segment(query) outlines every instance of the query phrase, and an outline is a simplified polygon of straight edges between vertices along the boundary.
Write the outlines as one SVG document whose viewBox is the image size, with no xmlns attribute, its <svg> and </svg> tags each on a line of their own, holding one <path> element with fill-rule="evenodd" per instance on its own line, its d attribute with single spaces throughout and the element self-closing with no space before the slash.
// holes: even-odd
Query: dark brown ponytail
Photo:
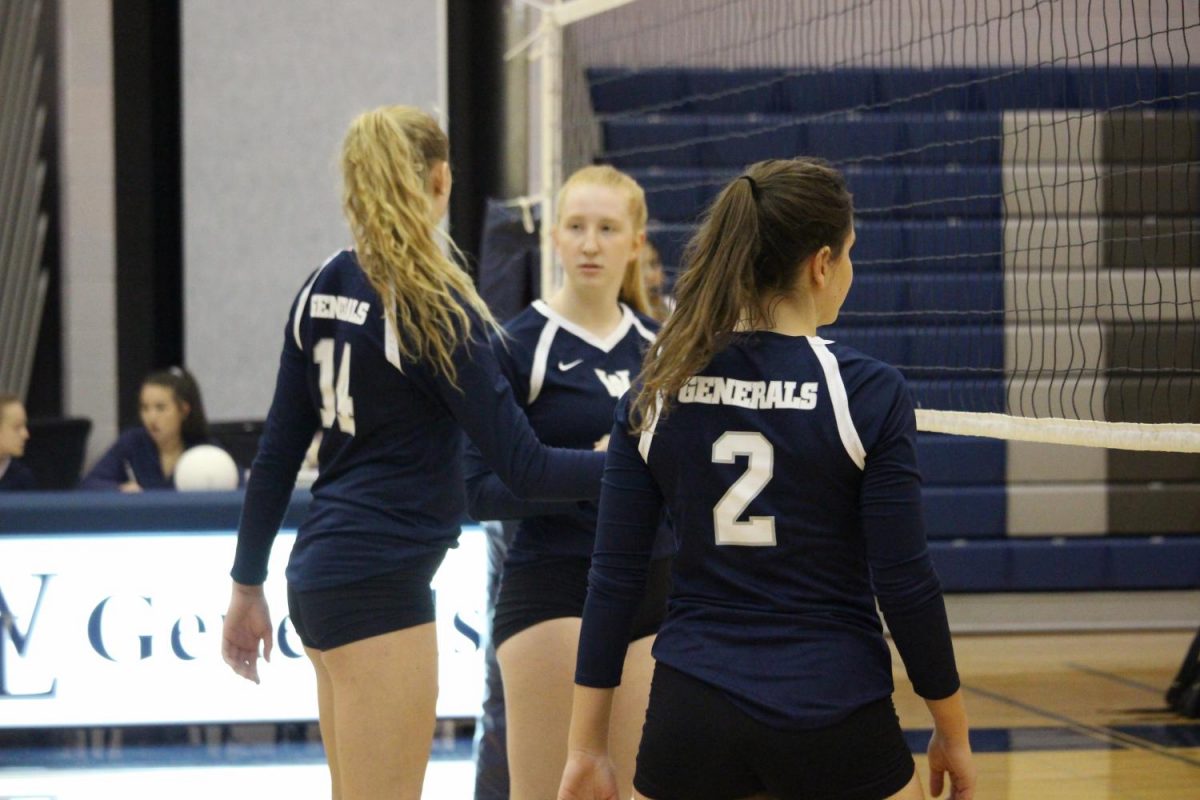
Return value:
<svg viewBox="0 0 1200 800">
<path fill-rule="evenodd" d="M 657 397 L 665 399 L 659 414 L 666 414 L 680 388 L 712 359 L 735 332 L 771 326 L 764 300 L 794 289 L 800 264 L 826 245 L 839 258 L 852 226 L 853 205 L 841 174 L 823 162 L 809 159 L 763 161 L 753 165 L 724 188 L 707 211 L 698 230 L 685 248 L 682 273 L 675 285 L 676 308 L 661 331 L 643 366 L 640 389 L 633 403 L 631 418 L 635 428 L 644 429 L 650 422 Z"/>
</svg>

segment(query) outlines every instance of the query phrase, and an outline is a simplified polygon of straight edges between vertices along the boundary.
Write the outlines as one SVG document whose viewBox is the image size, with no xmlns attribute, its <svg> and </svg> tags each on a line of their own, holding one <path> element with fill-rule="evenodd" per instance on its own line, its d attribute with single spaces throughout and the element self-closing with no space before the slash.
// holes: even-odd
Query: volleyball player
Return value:
<svg viewBox="0 0 1200 800">
<path fill-rule="evenodd" d="M 353 120 L 343 144 L 344 207 L 356 248 L 335 254 L 302 287 L 288 320 L 273 401 L 247 489 L 233 570 L 233 593 L 224 628 L 223 657 L 238 674 L 256 682 L 259 647 L 270 656 L 273 631 L 262 589 L 269 553 L 301 462 L 316 430 L 323 432 L 312 502 L 298 533 L 287 567 L 289 614 L 317 674 L 320 726 L 336 798 L 419 798 L 435 720 L 437 658 L 431 578 L 459 534 L 465 504 L 461 456 L 463 430 L 471 437 L 492 467 L 518 494 L 582 500 L 597 495 L 603 457 L 591 452 L 544 449 L 515 402 L 487 341 L 494 324 L 466 274 L 444 256 L 435 237 L 451 191 L 447 138 L 434 121 L 416 109 L 396 105 L 367 112 Z"/>
<path fill-rule="evenodd" d="M 564 286 L 544 301 L 536 301 L 506 326 L 508 337 L 494 349 L 537 435 L 548 444 L 576 448 L 604 447 L 617 401 L 629 387 L 658 325 L 648 316 L 639 252 L 645 243 L 647 212 L 643 190 L 633 179 L 609 166 L 589 166 L 575 172 L 560 189 L 552 238 L 564 272 Z M 492 629 L 504 687 L 510 788 L 513 798 L 548 798 L 554 796 L 565 763 L 575 660 L 598 509 L 594 503 L 566 506 L 519 502 L 476 457 L 468 466 L 469 511 L 477 519 L 521 519 L 505 559 Z M 627 637 L 630 649 L 624 660 L 625 680 L 616 695 L 612 750 L 624 796 L 628 797 L 652 673 L 651 644 L 664 614 L 673 536 L 663 525 L 654 544 L 649 583 Z"/>
<path fill-rule="evenodd" d="M 752 797 L 868 799 L 924 796 L 893 707 L 891 663 L 875 605 L 881 609 L 916 690 L 926 701 L 935 725 L 929 751 L 931 789 L 938 795 L 949 772 L 953 798 L 971 798 L 975 780 L 964 708 L 939 582 L 926 550 L 915 451 L 915 418 L 904 380 L 894 368 L 815 335 L 818 327 L 834 322 L 852 282 L 853 208 L 841 175 L 816 161 L 759 162 L 722 190 L 688 248 L 675 311 L 662 330 L 637 388 L 619 408 L 610 441 L 590 584 L 581 633 L 568 761 L 558 797 L 566 799 L 617 797 L 607 744 L 614 687 L 620 682 L 625 633 L 639 603 L 661 510 L 668 507 L 679 537 L 669 609 L 653 649 L 657 662 L 635 776 L 636 797 L 658 800 L 725 800 Z"/>
</svg>

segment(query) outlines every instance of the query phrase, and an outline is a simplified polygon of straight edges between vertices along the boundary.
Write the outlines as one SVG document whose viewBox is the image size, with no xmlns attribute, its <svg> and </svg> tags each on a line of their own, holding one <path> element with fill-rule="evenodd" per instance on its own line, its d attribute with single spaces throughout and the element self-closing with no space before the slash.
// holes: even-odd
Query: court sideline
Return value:
<svg viewBox="0 0 1200 800">
<path fill-rule="evenodd" d="M 1185 631 L 1018 635 L 958 635 L 956 641 L 961 676 L 967 695 L 980 776 L 980 800 L 1192 800 L 1200 795 L 1200 722 L 1181 719 L 1162 711 L 1162 692 L 1177 668 L 1193 633 Z M 244 745 L 222 748 L 211 745 L 94 749 L 73 753 L 60 750 L 0 750 L 0 798 L 173 798 L 211 797 L 233 792 L 296 798 L 328 798 L 328 780 L 318 747 L 311 745 L 274 745 L 255 750 Z M 469 741 L 439 741 L 427 777 L 424 795 L 429 800 L 465 800 L 471 796 L 472 776 Z M 929 717 L 903 677 L 903 668 L 896 655 L 897 709 L 915 752 L 921 753 L 928 738 Z M 918 767 L 925 773 L 924 757 L 918 756 Z"/>
</svg>

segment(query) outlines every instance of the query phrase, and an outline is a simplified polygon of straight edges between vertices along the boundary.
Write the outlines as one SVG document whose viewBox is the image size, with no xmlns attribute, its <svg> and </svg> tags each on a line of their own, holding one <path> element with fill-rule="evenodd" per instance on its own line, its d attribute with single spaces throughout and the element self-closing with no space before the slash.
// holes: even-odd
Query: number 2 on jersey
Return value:
<svg viewBox="0 0 1200 800">
<path fill-rule="evenodd" d="M 351 343 L 344 343 L 340 365 L 335 363 L 335 341 L 331 338 L 324 338 L 319 340 L 313 349 L 314 362 L 319 366 L 318 382 L 322 400 L 321 415 L 323 428 L 331 428 L 335 421 L 342 432 L 351 436 L 355 435 L 354 404 L 350 392 Z M 336 388 L 334 382 L 335 370 L 337 374 Z"/>
<path fill-rule="evenodd" d="M 758 516 L 743 520 L 738 519 L 757 495 L 762 492 L 773 476 L 773 446 L 760 432 L 728 432 L 724 433 L 714 444 L 712 450 L 712 463 L 733 464 L 738 456 L 745 456 L 748 460 L 746 471 L 733 483 L 713 509 L 713 518 L 717 545 L 772 546 L 776 544 L 774 516 Z"/>
</svg>

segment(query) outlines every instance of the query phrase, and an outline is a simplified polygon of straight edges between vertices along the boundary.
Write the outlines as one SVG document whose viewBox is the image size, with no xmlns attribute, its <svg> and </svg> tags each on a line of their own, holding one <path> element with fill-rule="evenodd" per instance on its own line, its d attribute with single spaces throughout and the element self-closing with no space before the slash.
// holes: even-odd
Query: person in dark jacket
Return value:
<svg viewBox="0 0 1200 800">
<path fill-rule="evenodd" d="M 173 479 L 175 467 L 183 453 L 190 447 L 208 442 L 208 427 L 198 383 L 190 373 L 178 366 L 150 374 L 143 382 L 140 393 L 139 407 L 142 426 L 126 430 L 84 477 L 80 488 L 118 490 L 124 492 L 139 492 L 145 490 L 174 489 Z"/>
</svg>

